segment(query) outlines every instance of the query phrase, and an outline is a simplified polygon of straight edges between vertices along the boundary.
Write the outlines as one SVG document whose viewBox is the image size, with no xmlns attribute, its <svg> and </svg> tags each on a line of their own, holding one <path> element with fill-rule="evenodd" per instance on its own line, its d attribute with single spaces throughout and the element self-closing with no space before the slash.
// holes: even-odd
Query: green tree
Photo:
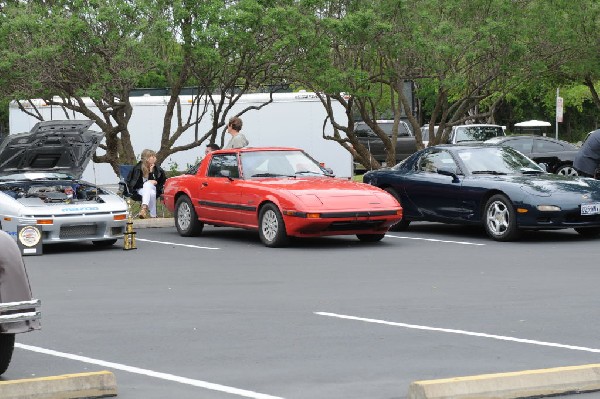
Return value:
<svg viewBox="0 0 600 399">
<path fill-rule="evenodd" d="M 95 122 L 105 134 L 104 155 L 94 157 L 94 162 L 106 162 L 111 164 L 116 174 L 118 163 L 130 163 L 135 160 L 128 129 L 128 124 L 132 111 L 128 93 L 135 87 L 140 76 L 155 68 L 155 61 L 145 40 L 147 31 L 155 18 L 143 4 L 134 2 L 88 1 L 79 1 L 62 2 L 16 2 L 2 8 L 0 28 L 0 41 L 3 45 L 0 51 L 0 75 L 3 79 L 0 89 L 3 97 L 16 100 L 42 98 L 47 105 L 62 109 L 65 119 L 69 118 L 68 110 L 79 113 Z M 41 120 L 42 116 L 35 106 L 26 108 L 19 102 L 23 111 Z M 95 113 L 85 101 L 84 97 L 90 97 L 99 112 Z"/>
</svg>

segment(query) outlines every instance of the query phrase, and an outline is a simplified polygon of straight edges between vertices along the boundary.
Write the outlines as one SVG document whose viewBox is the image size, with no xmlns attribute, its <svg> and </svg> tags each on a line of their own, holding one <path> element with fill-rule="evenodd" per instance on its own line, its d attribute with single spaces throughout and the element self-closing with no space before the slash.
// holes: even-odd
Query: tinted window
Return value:
<svg viewBox="0 0 600 399">
<path fill-rule="evenodd" d="M 452 170 L 456 174 L 458 171 L 457 165 L 452 157 L 447 151 L 439 150 L 434 150 L 427 153 L 420 158 L 418 164 L 418 170 L 426 172 L 437 173 L 438 169 L 443 168 Z"/>
<path fill-rule="evenodd" d="M 547 140 L 535 140 L 534 143 L 534 152 L 538 152 L 542 153 L 547 152 L 558 152 L 563 151 L 565 150 L 564 146 L 560 143 L 555 142 Z"/>
<path fill-rule="evenodd" d="M 377 137 L 373 131 L 366 123 L 362 122 L 357 122 L 355 126 L 355 134 L 360 137 Z M 411 134 L 408 125 L 404 121 L 400 121 L 398 125 L 398 136 L 411 136 Z M 392 136 L 393 125 L 393 121 L 391 122 L 379 122 L 378 125 L 388 136 Z"/>
<path fill-rule="evenodd" d="M 532 138 L 519 138 L 521 139 L 507 140 L 501 144 L 507 146 L 508 146 L 521 152 L 525 154 L 531 154 L 532 150 L 533 141 Z"/>
<path fill-rule="evenodd" d="M 239 172 L 238 167 L 237 156 L 234 154 L 220 154 L 212 157 L 208 173 L 208 177 L 223 177 L 228 176 L 234 178 L 239 177 Z"/>
</svg>

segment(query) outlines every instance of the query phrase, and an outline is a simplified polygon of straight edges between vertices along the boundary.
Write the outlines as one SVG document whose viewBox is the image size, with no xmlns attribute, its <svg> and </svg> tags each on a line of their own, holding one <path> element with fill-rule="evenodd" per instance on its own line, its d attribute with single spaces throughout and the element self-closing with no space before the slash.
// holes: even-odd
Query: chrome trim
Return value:
<svg viewBox="0 0 600 399">
<path fill-rule="evenodd" d="M 41 318 L 41 312 L 36 310 L 34 311 L 17 313 L 13 313 L 4 315 L 0 315 L 0 323 L 9 323 L 25 321 L 33 321 Z M 0 303 L 0 313 L 11 311 L 23 310 L 25 309 L 29 310 L 33 308 L 37 308 L 41 306 L 41 301 L 37 299 L 31 299 L 33 300 L 14 302 Z"/>
</svg>

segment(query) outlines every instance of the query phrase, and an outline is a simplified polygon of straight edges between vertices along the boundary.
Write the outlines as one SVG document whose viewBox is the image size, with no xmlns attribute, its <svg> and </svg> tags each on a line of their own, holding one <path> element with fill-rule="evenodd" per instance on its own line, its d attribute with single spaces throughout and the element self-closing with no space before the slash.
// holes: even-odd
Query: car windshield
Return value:
<svg viewBox="0 0 600 399">
<path fill-rule="evenodd" d="M 502 127 L 498 126 L 463 126 L 457 128 L 456 135 L 456 142 L 475 141 L 483 141 L 499 136 L 504 136 L 503 132 Z"/>
<path fill-rule="evenodd" d="M 468 172 L 472 174 L 494 174 L 498 175 L 511 174 L 536 174 L 545 172 L 540 166 L 525 156 L 511 148 L 505 147 L 483 147 L 479 148 L 471 148 L 458 150 L 457 154 L 464 164 Z"/>
<path fill-rule="evenodd" d="M 241 154 L 241 159 L 244 178 L 276 177 L 287 176 L 293 177 L 302 176 L 325 176 L 324 171 L 316 161 L 301 151 L 257 151 L 255 152 L 245 152 Z"/>
</svg>

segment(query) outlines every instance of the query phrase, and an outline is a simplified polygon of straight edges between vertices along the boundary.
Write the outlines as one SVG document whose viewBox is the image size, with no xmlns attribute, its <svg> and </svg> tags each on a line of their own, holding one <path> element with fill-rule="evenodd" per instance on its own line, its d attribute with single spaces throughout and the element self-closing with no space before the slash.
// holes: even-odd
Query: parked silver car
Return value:
<svg viewBox="0 0 600 399">
<path fill-rule="evenodd" d="M 127 217 L 127 203 L 114 193 L 88 182 L 79 179 L 103 137 L 103 133 L 89 130 L 93 121 L 67 121 L 38 122 L 30 132 L 7 136 L 0 146 L 0 228 L 16 239 L 21 235 L 20 245 L 33 247 L 39 243 L 46 244 L 65 242 L 89 241 L 102 246 L 112 245 L 123 236 Z M 26 234 L 18 234 L 27 225 Z M 27 254 L 27 247 L 22 253 Z"/>
<path fill-rule="evenodd" d="M 40 329 L 40 300 L 33 299 L 27 273 L 18 246 L 12 238 L 4 232 L 0 230 L 0 374 L 4 373 L 9 366 L 14 348 L 15 334 L 28 332 Z"/>
</svg>

